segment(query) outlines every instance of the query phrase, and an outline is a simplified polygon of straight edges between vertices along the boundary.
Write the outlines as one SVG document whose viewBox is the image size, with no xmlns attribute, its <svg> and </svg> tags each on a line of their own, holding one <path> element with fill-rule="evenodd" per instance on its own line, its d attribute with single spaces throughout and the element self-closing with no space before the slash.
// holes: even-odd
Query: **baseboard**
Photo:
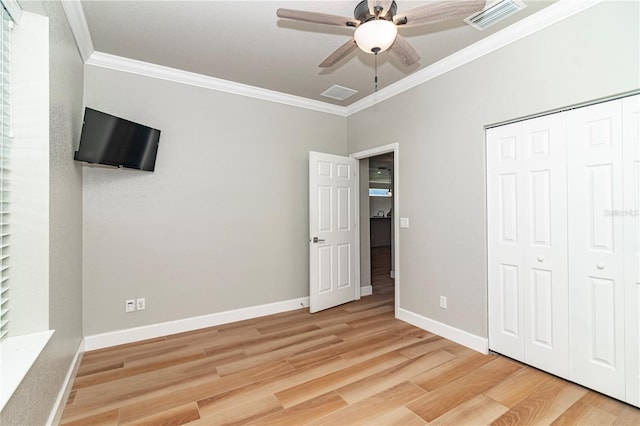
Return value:
<svg viewBox="0 0 640 426">
<path fill-rule="evenodd" d="M 484 354 L 488 354 L 488 339 L 467 332 L 426 317 L 417 314 L 401 308 L 399 308 L 397 314 L 397 318 L 401 320 L 450 340 L 474 350 Z"/>
<path fill-rule="evenodd" d="M 369 296 L 373 294 L 372 286 L 370 285 L 368 286 L 362 286 L 360 289 L 360 293 L 361 297 L 365 296 Z"/>
<path fill-rule="evenodd" d="M 215 326 L 219 325 L 298 309 L 309 306 L 309 297 L 301 298 L 221 312 L 145 326 L 88 336 L 85 337 L 84 344 L 86 351 L 94 350 L 149 339 Z"/>
<path fill-rule="evenodd" d="M 72 388 L 73 382 L 79 368 L 84 350 L 84 340 L 82 340 L 79 345 L 68 371 L 55 403 L 46 424 L 49 426 L 59 424 L 70 393 Z"/>
</svg>

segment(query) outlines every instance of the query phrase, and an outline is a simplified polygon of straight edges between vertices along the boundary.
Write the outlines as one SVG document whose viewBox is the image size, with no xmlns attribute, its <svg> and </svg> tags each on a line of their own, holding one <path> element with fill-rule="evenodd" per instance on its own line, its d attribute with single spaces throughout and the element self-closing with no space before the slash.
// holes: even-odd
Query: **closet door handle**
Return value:
<svg viewBox="0 0 640 426">
<path fill-rule="evenodd" d="M 596 267 L 601 270 L 605 268 L 605 264 L 603 263 L 598 263 L 597 262 Z"/>
<path fill-rule="evenodd" d="M 538 256 L 537 259 L 538 262 L 542 262 L 544 261 L 544 257 L 542 256 Z"/>
</svg>

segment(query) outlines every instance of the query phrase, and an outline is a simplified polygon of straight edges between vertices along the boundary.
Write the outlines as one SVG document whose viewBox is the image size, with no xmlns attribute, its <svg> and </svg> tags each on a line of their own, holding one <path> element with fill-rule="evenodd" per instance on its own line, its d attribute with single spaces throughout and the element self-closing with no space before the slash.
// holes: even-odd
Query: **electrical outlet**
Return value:
<svg viewBox="0 0 640 426">
<path fill-rule="evenodd" d="M 136 309 L 139 310 L 144 310 L 146 307 L 146 303 L 145 298 L 140 298 L 136 299 Z"/>
<path fill-rule="evenodd" d="M 447 297 L 445 296 L 440 296 L 440 307 L 446 309 L 447 307 Z"/>
<path fill-rule="evenodd" d="M 130 313 L 130 312 L 134 312 L 136 309 L 135 300 L 131 299 L 127 300 L 126 301 L 125 312 Z"/>
</svg>

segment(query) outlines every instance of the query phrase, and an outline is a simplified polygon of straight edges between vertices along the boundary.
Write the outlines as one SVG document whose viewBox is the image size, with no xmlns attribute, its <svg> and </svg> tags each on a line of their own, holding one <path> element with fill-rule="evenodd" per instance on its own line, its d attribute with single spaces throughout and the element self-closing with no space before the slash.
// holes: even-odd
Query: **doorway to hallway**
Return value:
<svg viewBox="0 0 640 426">
<path fill-rule="evenodd" d="M 367 176 L 368 182 L 369 226 L 370 272 L 372 293 L 391 290 L 393 295 L 393 233 L 394 178 L 394 152 L 389 152 L 368 158 L 368 171 Z"/>
<path fill-rule="evenodd" d="M 359 160 L 360 175 L 358 208 L 360 220 L 360 236 L 359 241 L 361 296 L 376 294 L 378 290 L 388 292 L 393 301 L 395 314 L 397 318 L 399 306 L 401 285 L 400 277 L 399 222 L 398 210 L 400 194 L 399 187 L 400 166 L 399 161 L 399 144 L 393 143 L 350 154 L 352 158 Z M 387 154 L 386 165 L 390 179 L 383 188 L 390 192 L 388 200 L 391 204 L 382 206 L 376 205 L 372 210 L 369 193 L 370 189 L 370 179 L 366 178 L 371 175 L 370 163 L 373 159 L 373 172 L 377 174 L 376 158 Z M 380 220 L 382 213 L 386 218 L 391 233 L 387 245 L 381 244 L 382 248 L 372 247 L 370 233 L 371 220 Z M 375 284 L 377 288 L 373 288 L 374 283 L 372 277 L 375 272 L 376 278 Z M 377 219 L 372 219 L 372 215 L 379 215 Z"/>
</svg>

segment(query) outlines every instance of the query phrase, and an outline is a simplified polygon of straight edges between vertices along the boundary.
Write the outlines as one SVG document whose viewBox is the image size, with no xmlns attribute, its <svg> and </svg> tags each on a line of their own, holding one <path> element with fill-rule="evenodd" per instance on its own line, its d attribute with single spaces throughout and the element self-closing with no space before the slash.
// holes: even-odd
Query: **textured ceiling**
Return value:
<svg viewBox="0 0 640 426">
<path fill-rule="evenodd" d="M 373 93 L 374 57 L 358 50 L 330 69 L 320 69 L 317 65 L 332 52 L 352 37 L 353 29 L 283 20 L 276 18 L 276 10 L 280 7 L 352 17 L 356 1 L 117 1 L 83 0 L 82 5 L 95 51 L 165 66 L 342 106 L 347 106 Z M 553 2 L 524 0 L 527 8 L 488 29 L 479 31 L 464 23 L 461 19 L 413 28 L 406 28 L 399 30 L 423 58 L 417 64 L 407 68 L 384 52 L 378 57 L 380 89 L 436 62 L 477 41 L 540 10 Z M 319 95 L 334 84 L 358 90 L 356 94 L 343 101 L 333 100 Z M 428 3 L 424 1 L 397 0 L 399 12 Z"/>
</svg>

